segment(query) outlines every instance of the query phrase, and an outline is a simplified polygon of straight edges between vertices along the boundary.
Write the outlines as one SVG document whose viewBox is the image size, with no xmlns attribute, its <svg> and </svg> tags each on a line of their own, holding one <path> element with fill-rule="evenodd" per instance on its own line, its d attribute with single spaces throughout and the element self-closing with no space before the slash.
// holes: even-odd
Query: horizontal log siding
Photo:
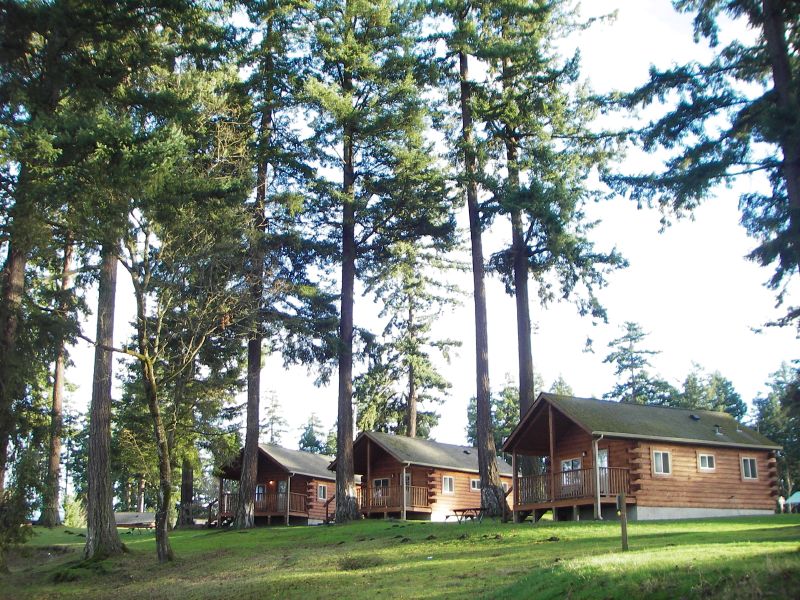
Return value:
<svg viewBox="0 0 800 600">
<path fill-rule="evenodd" d="M 315 478 L 309 480 L 313 489 L 313 493 L 309 495 L 309 500 L 308 504 L 309 510 L 309 519 L 325 520 L 325 504 L 326 500 L 320 500 L 317 496 L 317 489 L 318 485 L 325 485 L 327 488 L 327 499 L 330 499 L 335 493 L 335 480 L 323 480 Z M 335 513 L 335 499 L 329 504 L 329 513 Z"/>
<path fill-rule="evenodd" d="M 753 451 L 726 448 L 640 442 L 640 451 L 630 456 L 638 458 L 632 466 L 631 483 L 640 480 L 640 490 L 636 493 L 637 503 L 641 506 L 688 507 L 696 508 L 771 509 L 775 507 L 775 498 L 770 493 L 773 487 L 768 465 L 769 452 L 765 451 Z M 671 475 L 666 476 L 652 474 L 652 450 L 668 451 L 671 455 Z M 754 481 L 744 480 L 741 476 L 740 456 L 751 456 L 756 458 L 758 479 Z M 714 455 L 716 466 L 714 472 L 703 472 L 698 469 L 697 458 L 698 451 Z"/>
<path fill-rule="evenodd" d="M 581 458 L 581 468 L 588 468 L 592 467 L 591 436 L 583 430 L 576 426 L 571 424 L 566 432 L 559 433 L 560 429 L 556 431 L 555 440 L 555 458 L 554 471 L 561 471 L 561 461 L 576 458 Z"/>
<path fill-rule="evenodd" d="M 471 491 L 470 479 L 479 479 L 479 474 L 439 469 L 431 469 L 433 480 L 433 502 L 432 507 L 435 512 L 449 514 L 453 509 L 481 507 L 481 495 L 479 491 Z M 452 476 L 454 480 L 454 493 L 450 494 L 442 493 L 443 476 Z M 512 487 L 512 477 L 501 476 L 501 481 L 507 483 L 508 487 Z M 509 509 L 512 495 L 508 495 Z"/>
</svg>

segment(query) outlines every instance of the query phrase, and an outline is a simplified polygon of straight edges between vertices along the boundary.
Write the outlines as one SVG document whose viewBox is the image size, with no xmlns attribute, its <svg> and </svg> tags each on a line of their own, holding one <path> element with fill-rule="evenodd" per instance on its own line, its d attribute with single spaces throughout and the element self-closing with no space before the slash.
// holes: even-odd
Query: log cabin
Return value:
<svg viewBox="0 0 800 600">
<path fill-rule="evenodd" d="M 269 444 L 259 444 L 255 498 L 255 524 L 289 523 L 300 524 L 321 524 L 326 518 L 326 514 L 331 515 L 335 513 L 335 475 L 327 469 L 333 457 L 291 449 Z M 229 523 L 235 515 L 235 504 L 238 500 L 237 493 L 226 489 L 232 487 L 225 482 L 240 481 L 243 450 L 236 460 L 220 469 L 219 500 L 219 525 Z"/>
<path fill-rule="evenodd" d="M 430 440 L 401 436 L 380 432 L 360 432 L 354 443 L 354 471 L 362 477 L 357 499 L 360 512 L 367 518 L 392 516 L 407 519 L 442 521 L 453 515 L 453 509 L 476 508 L 481 506 L 480 482 L 478 467 L 478 453 L 476 448 L 441 443 Z M 509 490 L 511 483 L 511 466 L 498 456 L 497 465 L 504 489 Z M 335 460 L 329 468 L 335 471 Z"/>
<path fill-rule="evenodd" d="M 555 519 L 617 518 L 617 496 L 625 493 L 627 518 L 642 520 L 773 514 L 778 493 L 776 453 L 781 447 L 754 430 L 739 423 L 728 413 L 634 404 L 541 393 L 501 448 L 511 454 L 514 474 L 512 502 L 515 520 L 533 515 L 534 522 L 549 510 Z M 520 456 L 544 457 L 545 473 L 538 475 L 519 475 Z"/>
</svg>

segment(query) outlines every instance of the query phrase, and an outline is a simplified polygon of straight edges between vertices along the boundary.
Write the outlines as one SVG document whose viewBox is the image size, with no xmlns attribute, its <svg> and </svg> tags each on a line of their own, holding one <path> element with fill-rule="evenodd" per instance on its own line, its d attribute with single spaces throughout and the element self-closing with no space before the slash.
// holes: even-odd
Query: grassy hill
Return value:
<svg viewBox="0 0 800 600">
<path fill-rule="evenodd" d="M 43 598 L 117 599 L 168 598 L 473 598 L 797 598 L 800 593 L 800 515 L 781 515 L 772 517 L 629 523 L 630 552 L 620 552 L 619 523 L 576 523 L 504 524 L 495 522 L 450 524 L 374 520 L 333 527 L 271 527 L 244 532 L 207 530 L 177 531 L 171 535 L 177 559 L 173 564 L 157 565 L 152 534 L 136 532 L 122 535 L 129 552 L 120 558 L 94 563 L 81 563 L 82 531 L 62 529 L 37 529 L 33 540 L 11 553 L 11 574 L 0 577 L 0 597 L 20 599 Z"/>
</svg>

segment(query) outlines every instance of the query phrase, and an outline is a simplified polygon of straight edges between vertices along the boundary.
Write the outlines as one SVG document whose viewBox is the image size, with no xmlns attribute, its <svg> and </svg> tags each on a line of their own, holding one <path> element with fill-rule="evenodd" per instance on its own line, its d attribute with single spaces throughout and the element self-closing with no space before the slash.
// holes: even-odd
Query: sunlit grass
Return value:
<svg viewBox="0 0 800 600">
<path fill-rule="evenodd" d="M 456 524 L 368 521 L 333 527 L 273 527 L 244 532 L 206 530 L 174 531 L 171 538 L 178 560 L 165 566 L 156 563 L 152 533 L 140 532 L 122 534 L 128 554 L 90 566 L 80 561 L 84 533 L 76 530 L 36 530 L 36 536 L 12 557 L 12 574 L 0 580 L 0 595 L 4 598 L 181 598 L 370 598 L 374 597 L 431 598 L 485 597 L 490 598 L 673 598 L 678 597 L 795 598 L 800 587 L 800 514 L 769 517 L 629 524 L 631 552 L 621 553 L 618 523 L 577 523 L 505 524 L 493 522 Z"/>
</svg>

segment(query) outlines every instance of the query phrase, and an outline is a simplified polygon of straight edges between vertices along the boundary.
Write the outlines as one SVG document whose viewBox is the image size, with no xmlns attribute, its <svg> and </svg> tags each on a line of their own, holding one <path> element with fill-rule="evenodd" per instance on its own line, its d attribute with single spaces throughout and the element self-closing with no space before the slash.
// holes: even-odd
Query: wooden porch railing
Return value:
<svg viewBox="0 0 800 600">
<path fill-rule="evenodd" d="M 287 500 L 286 493 L 257 493 L 255 496 L 255 513 L 285 514 L 287 506 L 286 505 Z M 289 493 L 289 509 L 290 513 L 307 513 L 307 495 L 297 493 Z M 226 492 L 223 495 L 220 502 L 220 513 L 234 513 L 238 500 L 238 494 Z"/>
<path fill-rule="evenodd" d="M 403 486 L 397 485 L 396 486 L 359 488 L 357 497 L 359 509 L 378 508 L 398 508 L 403 506 Z M 405 486 L 405 504 L 406 508 L 428 507 L 428 488 L 420 486 Z"/>
<path fill-rule="evenodd" d="M 531 476 L 523 476 L 518 478 L 518 504 L 526 504 L 557 501 L 555 500 L 595 497 L 595 470 L 592 468 L 555 472 L 552 477 L 549 473 Z M 599 471 L 600 489 L 600 496 L 617 495 L 623 492 L 629 493 L 629 486 L 628 469 L 623 468 L 601 467 Z"/>
</svg>

